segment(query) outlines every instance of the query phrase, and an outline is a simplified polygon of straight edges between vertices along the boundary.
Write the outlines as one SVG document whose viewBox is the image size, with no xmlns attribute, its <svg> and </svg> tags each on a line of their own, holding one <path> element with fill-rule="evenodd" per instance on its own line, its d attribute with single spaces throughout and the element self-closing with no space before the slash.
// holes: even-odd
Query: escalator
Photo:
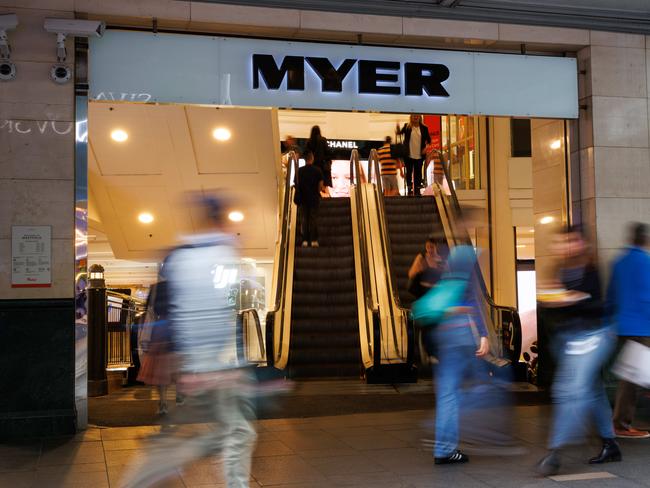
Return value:
<svg viewBox="0 0 650 488">
<path fill-rule="evenodd" d="M 296 247 L 295 252 L 288 375 L 293 378 L 326 377 L 360 377 L 361 371 L 359 328 L 350 198 L 331 198 L 321 200 L 319 215 L 319 248 Z"/>
<path fill-rule="evenodd" d="M 426 239 L 433 234 L 439 242 L 443 242 L 445 237 L 438 214 L 436 210 L 434 197 L 428 196 L 413 197 L 399 196 L 384 199 L 385 212 L 390 242 L 391 256 L 391 264 L 401 305 L 406 308 L 410 307 L 415 298 L 408 290 L 408 271 L 416 255 L 423 252 Z"/>
</svg>

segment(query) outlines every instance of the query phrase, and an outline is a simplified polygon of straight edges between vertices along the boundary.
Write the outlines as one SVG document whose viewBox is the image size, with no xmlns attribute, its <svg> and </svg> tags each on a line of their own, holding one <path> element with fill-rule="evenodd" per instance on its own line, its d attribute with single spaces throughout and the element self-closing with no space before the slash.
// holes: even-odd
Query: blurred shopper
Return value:
<svg viewBox="0 0 650 488">
<path fill-rule="evenodd" d="M 409 123 L 405 124 L 401 129 L 398 124 L 396 129 L 397 133 L 404 135 L 404 143 L 408 151 L 408 157 L 405 158 L 404 163 L 406 167 L 406 177 L 407 193 L 410 195 L 419 195 L 422 182 L 423 161 L 426 147 L 431 141 L 428 129 L 422 122 L 422 116 L 418 114 L 411 114 Z"/>
<path fill-rule="evenodd" d="M 399 190 L 397 177 L 398 169 L 403 179 L 403 169 L 399 160 L 392 157 L 391 154 L 391 144 L 392 140 L 390 136 L 387 136 L 383 146 L 377 150 L 383 190 L 385 196 L 399 196 Z"/>
<path fill-rule="evenodd" d="M 432 176 L 433 174 L 433 181 L 429 183 L 436 183 L 441 186 L 443 185 L 444 177 L 443 157 L 441 151 L 431 147 L 431 145 L 426 147 L 425 168 L 425 174 L 428 170 L 429 165 L 433 165 Z"/>
<path fill-rule="evenodd" d="M 436 239 L 434 235 L 429 235 L 425 243 L 425 250 L 416 256 L 408 272 L 408 289 L 411 294 L 417 298 L 419 298 L 432 288 L 440 279 L 444 270 L 444 261 L 438 252 L 438 247 L 436 243 Z"/>
<path fill-rule="evenodd" d="M 331 152 L 326 138 L 321 135 L 320 127 L 316 125 L 312 127 L 310 135 L 306 145 L 306 150 L 313 153 L 314 165 L 321 170 L 323 177 L 323 183 L 326 188 L 325 191 L 329 194 L 329 190 L 327 188 L 331 188 L 333 184 L 331 171 L 332 159 Z"/>
<path fill-rule="evenodd" d="M 557 362 L 552 389 L 554 407 L 549 442 L 549 452 L 537 465 L 538 472 L 545 476 L 556 474 L 561 466 L 560 449 L 583 438 L 592 419 L 603 442 L 602 452 L 589 460 L 590 465 L 613 461 L 621 461 L 622 455 L 617 443 L 612 423 L 612 413 L 601 377 L 601 370 L 615 348 L 616 337 L 614 329 L 603 321 L 603 305 L 599 275 L 594 258 L 580 231 L 574 228 L 555 237 L 553 249 L 561 260 L 556 281 L 547 293 L 539 291 L 540 305 L 547 308 L 548 319 L 554 329 L 553 348 Z"/>
<path fill-rule="evenodd" d="M 318 215 L 320 204 L 321 192 L 324 186 L 324 178 L 321 169 L 314 164 L 314 155 L 310 150 L 306 150 L 303 155 L 307 164 L 299 169 L 295 183 L 296 189 L 296 194 L 295 203 L 299 206 L 300 226 L 300 230 L 302 241 L 302 246 L 318 247 Z"/>
<path fill-rule="evenodd" d="M 202 197 L 191 214 L 198 217 L 195 224 L 198 234 L 183 238 L 183 245 L 171 252 L 166 263 L 169 295 L 169 315 L 175 347 L 179 360 L 179 388 L 187 395 L 184 408 L 177 410 L 174 425 L 208 419 L 215 424 L 212 429 L 191 435 L 179 436 L 180 427 L 164 432 L 155 438 L 148 449 L 143 463 L 132 466 L 122 486 L 138 488 L 156 483 L 186 464 L 221 451 L 227 487 L 249 487 L 251 457 L 256 435 L 250 420 L 252 411 L 249 401 L 250 389 L 249 375 L 237 362 L 235 328 L 235 310 L 228 297 L 227 265 L 238 261 L 233 239 L 227 229 L 228 206 L 224 200 L 214 197 Z"/>
<path fill-rule="evenodd" d="M 282 165 L 285 170 L 289 163 L 289 157 L 292 151 L 298 159 L 300 158 L 301 152 L 300 148 L 297 142 L 293 136 L 287 135 L 285 139 L 282 144 Z"/>
<path fill-rule="evenodd" d="M 140 369 L 137 380 L 149 385 L 155 385 L 158 389 L 159 397 L 158 415 L 165 415 L 169 412 L 166 397 L 168 387 L 171 383 L 175 372 L 174 359 L 174 354 L 172 350 L 172 340 L 168 317 L 168 285 L 161 269 L 158 282 L 152 286 L 147 303 L 146 321 L 140 332 L 138 339 L 139 349 L 142 353 Z"/>
<path fill-rule="evenodd" d="M 630 236 L 628 249 L 614 262 L 608 292 L 608 303 L 612 308 L 618 329 L 619 341 L 624 342 L 628 340 L 637 342 L 650 348 L 650 255 L 647 251 L 650 231 L 647 225 L 642 223 L 635 223 L 630 226 Z M 623 438 L 649 438 L 650 432 L 643 430 L 638 430 L 632 427 L 637 401 L 639 387 L 625 380 L 619 380 L 613 417 L 616 436 Z"/>
</svg>

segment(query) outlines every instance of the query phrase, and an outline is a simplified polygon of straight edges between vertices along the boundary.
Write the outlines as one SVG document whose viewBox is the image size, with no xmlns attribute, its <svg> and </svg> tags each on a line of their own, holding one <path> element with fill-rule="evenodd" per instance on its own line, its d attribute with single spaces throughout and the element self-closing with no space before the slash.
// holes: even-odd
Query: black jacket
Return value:
<svg viewBox="0 0 650 488">
<path fill-rule="evenodd" d="M 431 143 L 431 138 L 428 129 L 428 127 L 423 124 L 420 124 L 421 139 L 420 146 L 420 151 L 421 157 L 425 157 L 421 154 L 427 144 Z M 411 131 L 412 130 L 410 124 L 405 124 L 399 132 L 399 133 L 404 135 L 404 143 L 408 151 L 410 141 Z"/>
</svg>

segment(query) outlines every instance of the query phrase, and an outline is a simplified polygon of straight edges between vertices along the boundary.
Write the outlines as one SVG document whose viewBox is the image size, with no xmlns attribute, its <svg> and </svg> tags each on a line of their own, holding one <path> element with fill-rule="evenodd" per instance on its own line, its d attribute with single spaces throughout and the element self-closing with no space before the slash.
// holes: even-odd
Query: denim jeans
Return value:
<svg viewBox="0 0 650 488">
<path fill-rule="evenodd" d="M 568 332 L 558 335 L 556 342 L 557 364 L 552 390 L 554 406 L 549 445 L 550 449 L 556 449 L 571 443 L 582 440 L 592 419 L 601 438 L 615 438 L 612 421 L 612 410 L 607 398 L 601 375 L 602 368 L 616 347 L 616 335 L 613 327 L 609 326 L 587 332 Z"/>
<path fill-rule="evenodd" d="M 446 457 L 450 455 L 458 448 L 459 438 L 459 422 L 462 392 L 461 386 L 466 376 L 480 369 L 480 361 L 475 357 L 476 344 L 469 325 L 447 324 L 442 323 L 435 332 L 436 342 L 439 363 L 436 367 L 436 412 L 435 427 L 436 437 L 434 451 L 434 457 Z"/>
</svg>

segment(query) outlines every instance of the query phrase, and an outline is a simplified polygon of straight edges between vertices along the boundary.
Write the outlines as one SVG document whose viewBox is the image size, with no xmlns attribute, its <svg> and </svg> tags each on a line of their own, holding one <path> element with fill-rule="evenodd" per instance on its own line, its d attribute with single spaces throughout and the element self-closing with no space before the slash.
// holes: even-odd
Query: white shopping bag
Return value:
<svg viewBox="0 0 650 488">
<path fill-rule="evenodd" d="M 612 369 L 613 373 L 620 378 L 629 382 L 646 388 L 650 387 L 650 348 L 634 341 L 628 340 L 623 347 Z"/>
</svg>

